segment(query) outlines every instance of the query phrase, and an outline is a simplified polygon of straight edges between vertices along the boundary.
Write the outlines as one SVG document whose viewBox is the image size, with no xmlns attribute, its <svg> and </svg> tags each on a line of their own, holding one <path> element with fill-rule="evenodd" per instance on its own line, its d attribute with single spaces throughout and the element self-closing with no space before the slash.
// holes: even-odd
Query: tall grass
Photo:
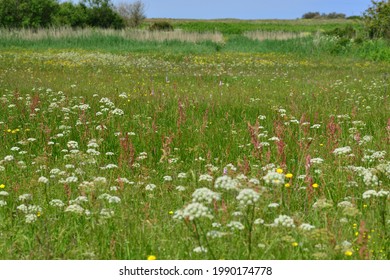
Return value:
<svg viewBox="0 0 390 280">
<path fill-rule="evenodd" d="M 161 53 L 114 53 L 80 50 L 58 50 L 42 51 L 3 49 L 0 58 L 0 101 L 4 108 L 0 118 L 0 232 L 1 259 L 145 259 L 150 255 L 165 259 L 389 259 L 388 235 L 389 229 L 389 162 L 387 153 L 389 105 L 386 89 L 389 82 L 384 77 L 389 64 L 363 62 L 342 58 L 336 59 L 299 57 L 294 54 L 225 52 L 205 54 Z"/>
<path fill-rule="evenodd" d="M 73 38 L 79 39 L 93 37 L 119 37 L 127 40 L 144 41 L 154 41 L 158 42 L 169 41 L 190 42 L 195 43 L 203 41 L 210 41 L 218 43 L 223 42 L 223 35 L 217 32 L 206 32 L 202 33 L 196 32 L 184 32 L 179 30 L 175 31 L 152 31 L 132 29 L 115 30 L 113 29 L 92 29 L 90 28 L 80 29 L 65 28 L 33 29 L 20 29 L 10 30 L 4 29 L 0 30 L 0 40 L 26 40 L 31 41 L 44 40 L 48 40 L 75 39 Z"/>
<path fill-rule="evenodd" d="M 252 31 L 246 32 L 245 31 L 244 36 L 253 40 L 263 41 L 266 40 L 274 40 L 276 41 L 293 39 L 306 37 L 312 34 L 305 32 L 301 32 L 299 33 L 295 32 L 271 31 L 273 32 L 267 31 L 262 31 L 256 30 L 258 31 Z"/>
</svg>

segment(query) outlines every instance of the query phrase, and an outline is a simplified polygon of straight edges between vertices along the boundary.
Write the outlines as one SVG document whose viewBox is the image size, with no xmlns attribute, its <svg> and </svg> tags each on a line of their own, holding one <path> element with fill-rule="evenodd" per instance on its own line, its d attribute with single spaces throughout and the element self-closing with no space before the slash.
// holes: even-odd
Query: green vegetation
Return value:
<svg viewBox="0 0 390 280">
<path fill-rule="evenodd" d="M 0 119 L 2 148 L 0 152 L 0 229 L 3 237 L 0 241 L 1 259 L 145 259 L 150 255 L 167 259 L 388 259 L 389 210 L 388 206 L 389 164 L 386 148 L 388 119 L 387 80 L 385 74 L 390 64 L 335 58 L 300 58 L 294 55 L 228 52 L 216 54 L 113 53 L 85 50 L 3 50 L 0 58 L 1 102 L 6 109 Z"/>
<path fill-rule="evenodd" d="M 383 38 L 390 39 L 390 1 L 372 1 L 372 6 L 366 11 L 364 16 L 365 24 L 366 29 L 370 38 Z"/>
<path fill-rule="evenodd" d="M 0 259 L 337 259 L 388 260 L 390 249 L 390 161 L 388 155 L 389 133 L 389 84 L 390 52 L 386 39 L 368 40 L 360 35 L 365 31 L 358 22 L 348 20 L 246 21 L 176 21 L 170 21 L 175 31 L 92 29 L 48 29 L 0 30 L 0 102 L 4 108 L 0 120 Z"/>
<path fill-rule="evenodd" d="M 269 31 L 304 32 L 312 32 L 312 33 L 324 31 L 329 31 L 335 28 L 349 25 L 358 26 L 360 22 L 352 20 L 249 20 L 245 21 L 237 20 L 211 20 L 205 21 L 187 20 L 172 20 L 171 23 L 175 29 L 182 29 L 186 31 L 197 32 L 213 32 L 215 31 L 223 33 L 225 35 L 239 35 L 249 31 L 257 31 L 255 30 Z M 144 22 L 153 22 L 153 20 L 147 20 Z"/>
</svg>

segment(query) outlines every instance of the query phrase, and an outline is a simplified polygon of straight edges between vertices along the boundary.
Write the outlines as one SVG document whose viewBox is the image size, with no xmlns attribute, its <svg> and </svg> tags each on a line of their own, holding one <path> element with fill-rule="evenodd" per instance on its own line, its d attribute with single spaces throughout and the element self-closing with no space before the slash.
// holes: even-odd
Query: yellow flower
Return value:
<svg viewBox="0 0 390 280">
<path fill-rule="evenodd" d="M 147 260 L 156 260 L 156 256 L 152 255 L 149 255 L 147 258 Z"/>
<path fill-rule="evenodd" d="M 287 188 L 289 188 L 291 185 L 288 183 L 287 182 L 284 186 Z"/>
<path fill-rule="evenodd" d="M 285 176 L 285 177 L 290 179 L 291 178 L 293 177 L 293 174 L 289 173 L 288 172 Z"/>
<path fill-rule="evenodd" d="M 298 245 L 298 243 L 297 242 L 293 242 L 292 245 L 293 247 L 297 247 Z"/>
<path fill-rule="evenodd" d="M 312 185 L 313 188 L 318 188 L 320 186 L 316 183 L 315 183 L 313 184 Z"/>
<path fill-rule="evenodd" d="M 174 212 L 171 210 L 170 212 L 169 210 L 169 215 L 173 215 Z"/>
<path fill-rule="evenodd" d="M 0 184 L 0 189 L 6 188 L 5 187 L 5 185 L 4 184 Z"/>
<path fill-rule="evenodd" d="M 280 174 L 284 173 L 283 172 L 283 169 L 279 168 L 275 170 L 277 171 L 276 172 Z"/>
<path fill-rule="evenodd" d="M 353 255 L 353 252 L 351 250 L 347 250 L 346 252 L 345 250 L 345 256 L 348 256 L 349 257 Z"/>
</svg>

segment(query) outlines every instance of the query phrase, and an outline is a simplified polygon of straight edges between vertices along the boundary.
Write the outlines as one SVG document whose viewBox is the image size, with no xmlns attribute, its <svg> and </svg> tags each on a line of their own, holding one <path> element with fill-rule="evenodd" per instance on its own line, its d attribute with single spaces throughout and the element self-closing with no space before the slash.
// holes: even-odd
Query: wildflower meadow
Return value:
<svg viewBox="0 0 390 280">
<path fill-rule="evenodd" d="M 342 54 L 316 53 L 314 47 L 330 40 L 309 35 L 288 37 L 273 43 L 298 48 L 300 43 L 313 51 L 304 52 L 259 49 L 272 42 L 246 38 L 235 45 L 231 42 L 207 42 L 184 42 L 173 40 L 133 42 L 127 50 L 128 39 L 99 34 L 94 37 L 33 39 L 30 43 L 2 37 L 0 55 L 0 259 L 7 259 L 242 259 L 312 259 L 353 259 L 388 260 L 390 256 L 390 232 L 389 199 L 390 167 L 389 62 Z"/>
</svg>

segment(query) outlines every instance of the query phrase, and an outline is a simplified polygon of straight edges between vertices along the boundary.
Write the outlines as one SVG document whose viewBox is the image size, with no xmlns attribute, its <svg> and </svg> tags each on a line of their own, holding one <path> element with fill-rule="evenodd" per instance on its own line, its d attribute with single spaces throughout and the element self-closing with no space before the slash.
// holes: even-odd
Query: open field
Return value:
<svg viewBox="0 0 390 280">
<path fill-rule="evenodd" d="M 232 37 L 223 44 L 213 42 L 139 41 L 110 36 L 93 35 L 82 38 L 35 39 L 0 37 L 0 102 L 3 108 L 0 120 L 0 259 L 238 259 L 363 259 L 388 260 L 390 240 L 389 193 L 390 176 L 389 145 L 390 140 L 389 89 L 389 62 L 385 60 L 374 61 L 345 53 L 334 53 L 312 48 L 317 44 L 312 36 L 290 40 L 261 42 L 240 36 Z"/>
</svg>

